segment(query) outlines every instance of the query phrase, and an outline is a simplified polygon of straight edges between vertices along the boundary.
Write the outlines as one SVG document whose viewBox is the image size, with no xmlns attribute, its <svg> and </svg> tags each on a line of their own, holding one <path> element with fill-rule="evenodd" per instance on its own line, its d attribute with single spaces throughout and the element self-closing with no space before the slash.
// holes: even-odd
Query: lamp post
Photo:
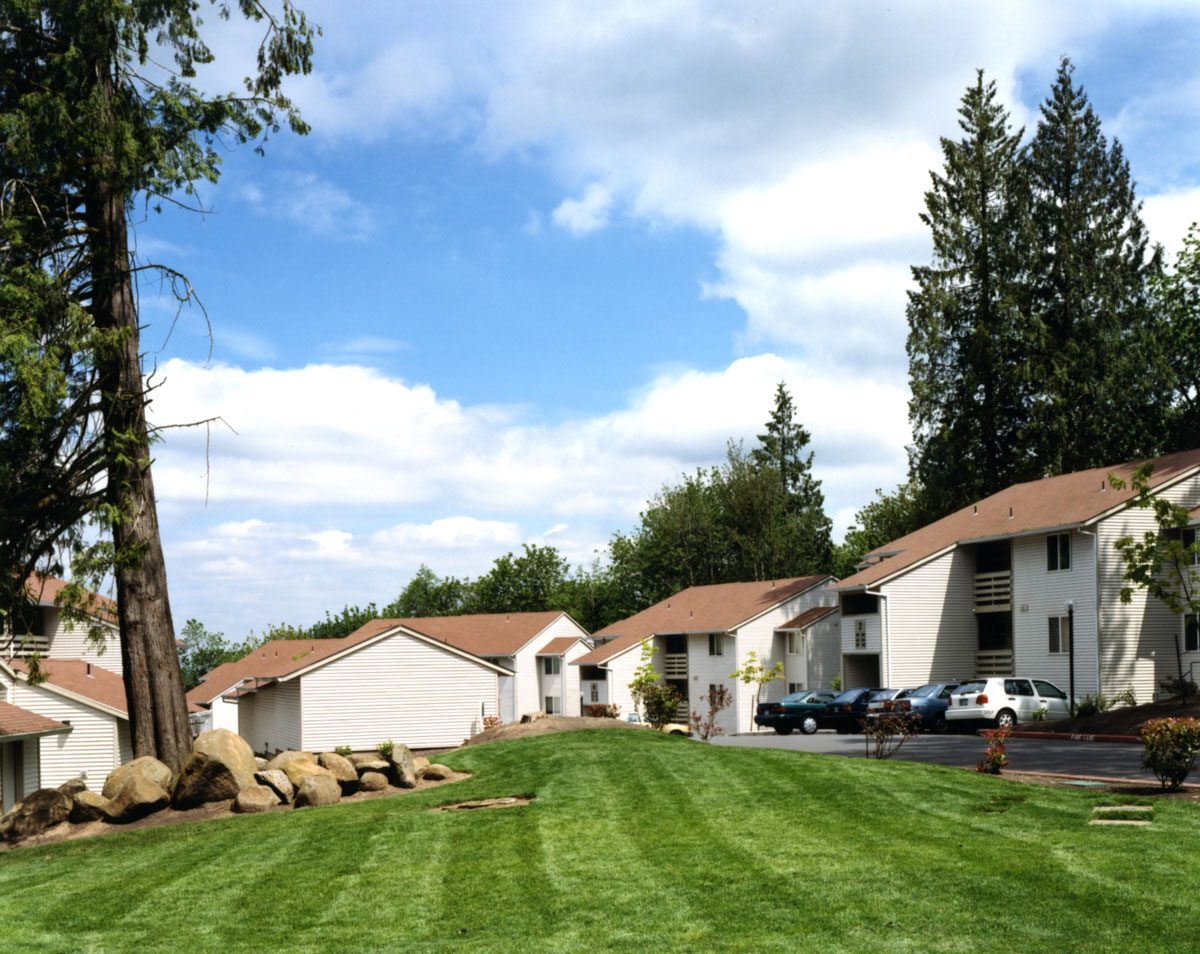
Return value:
<svg viewBox="0 0 1200 954">
<path fill-rule="evenodd" d="M 1074 600 L 1067 600 L 1065 604 L 1068 622 L 1068 653 L 1069 675 L 1069 712 L 1073 719 L 1075 712 L 1075 673 L 1074 664 L 1075 656 L 1074 633 L 1074 615 L 1075 605 Z"/>
</svg>

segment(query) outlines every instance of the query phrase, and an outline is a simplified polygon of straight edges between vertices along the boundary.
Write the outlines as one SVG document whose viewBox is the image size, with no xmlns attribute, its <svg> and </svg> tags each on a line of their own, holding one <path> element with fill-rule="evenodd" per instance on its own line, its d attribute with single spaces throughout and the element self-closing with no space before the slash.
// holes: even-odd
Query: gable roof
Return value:
<svg viewBox="0 0 1200 954">
<path fill-rule="evenodd" d="M 60 592 L 68 585 L 66 581 L 35 571 L 26 581 L 26 589 L 32 601 L 43 606 L 57 605 L 56 601 Z M 99 594 L 88 592 L 86 598 L 86 608 L 99 618 L 109 623 L 116 624 L 118 617 L 118 608 L 116 602 Z"/>
<path fill-rule="evenodd" d="M 596 633 L 595 637 L 610 637 L 612 640 L 571 662 L 580 665 L 595 665 L 619 655 L 653 634 L 696 632 L 727 632 L 777 605 L 833 578 L 826 574 L 781 580 L 720 584 L 690 587 L 626 619 L 612 624 Z"/>
<path fill-rule="evenodd" d="M 1108 484 L 1108 476 L 1113 473 L 1127 481 L 1143 460 L 1107 467 L 1101 467 L 1014 485 L 866 554 L 864 560 L 878 560 L 835 585 L 838 590 L 859 588 L 878 583 L 960 543 L 1003 538 L 1040 531 L 1049 531 L 1086 525 L 1126 505 L 1135 495 L 1130 488 L 1118 492 Z M 1152 488 L 1163 487 L 1200 469 L 1200 449 L 1153 458 L 1155 467 L 1149 483 Z"/>
<path fill-rule="evenodd" d="M 410 634 L 445 644 L 453 649 L 474 657 L 512 655 L 563 614 L 560 610 L 536 613 L 480 614 L 465 616 L 371 620 L 347 636 L 333 639 L 276 640 L 267 643 L 238 660 L 214 668 L 186 695 L 190 703 L 208 704 L 248 679 L 279 679 L 310 668 L 356 646 L 392 631 L 407 630 Z M 481 664 L 494 668 L 490 664 L 479 658 Z"/>
<path fill-rule="evenodd" d="M 70 732 L 73 727 L 9 703 L 0 701 L 0 738 L 9 741 L 18 738 L 36 737 L 43 735 Z"/>
<path fill-rule="evenodd" d="M 777 627 L 778 630 L 803 630 L 825 616 L 840 610 L 836 604 L 831 606 L 819 606 L 810 608 L 794 618 Z"/>
<path fill-rule="evenodd" d="M 582 638 L 578 636 L 569 636 L 567 637 L 557 637 L 551 640 L 535 653 L 538 656 L 555 656 L 562 655 Z"/>
<path fill-rule="evenodd" d="M 100 710 L 124 719 L 128 718 L 125 686 L 122 677 L 96 664 L 76 659 L 59 659 L 41 658 L 38 663 L 40 670 L 46 677 L 40 687 L 75 699 Z M 29 673 L 29 664 L 23 659 L 8 660 L 8 665 L 17 673 L 27 678 Z"/>
</svg>

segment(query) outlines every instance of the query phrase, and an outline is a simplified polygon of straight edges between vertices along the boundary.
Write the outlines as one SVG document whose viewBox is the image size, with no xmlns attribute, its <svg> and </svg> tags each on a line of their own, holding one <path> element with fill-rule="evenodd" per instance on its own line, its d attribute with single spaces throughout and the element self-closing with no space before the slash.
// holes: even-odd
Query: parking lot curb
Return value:
<svg viewBox="0 0 1200 954">
<path fill-rule="evenodd" d="M 1022 738 L 1058 741 L 1099 742 L 1134 744 L 1141 744 L 1142 740 L 1136 736 L 1109 734 L 1096 734 L 1043 732 L 1028 730 L 1016 730 L 1009 733 L 1009 738 Z"/>
</svg>

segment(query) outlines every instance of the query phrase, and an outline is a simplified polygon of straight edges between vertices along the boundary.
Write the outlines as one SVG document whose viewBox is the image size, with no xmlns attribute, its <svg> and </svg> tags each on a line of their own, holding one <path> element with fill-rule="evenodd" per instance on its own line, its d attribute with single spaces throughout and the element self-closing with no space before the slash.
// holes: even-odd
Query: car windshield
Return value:
<svg viewBox="0 0 1200 954">
<path fill-rule="evenodd" d="M 862 689 L 852 689 L 844 692 L 833 699 L 831 703 L 838 704 L 848 704 L 858 701 L 861 696 L 869 690 Z"/>
<path fill-rule="evenodd" d="M 868 701 L 884 701 L 893 699 L 897 695 L 898 690 L 888 688 L 872 692 Z"/>
<path fill-rule="evenodd" d="M 782 703 L 798 703 L 808 701 L 810 697 L 814 693 L 807 691 L 802 692 L 797 692 L 785 696 L 779 701 Z"/>
<path fill-rule="evenodd" d="M 912 690 L 909 694 L 910 697 L 928 697 L 936 695 L 941 684 L 931 684 Z"/>
<path fill-rule="evenodd" d="M 956 691 L 956 694 L 978 693 L 984 690 L 986 686 L 985 681 L 970 681 L 960 685 Z"/>
</svg>

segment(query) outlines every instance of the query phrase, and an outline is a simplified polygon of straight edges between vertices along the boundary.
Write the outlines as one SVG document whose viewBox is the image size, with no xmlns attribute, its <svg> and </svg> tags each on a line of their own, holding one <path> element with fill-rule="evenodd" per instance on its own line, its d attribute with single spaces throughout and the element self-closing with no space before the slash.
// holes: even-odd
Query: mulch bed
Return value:
<svg viewBox="0 0 1200 954">
<path fill-rule="evenodd" d="M 1140 736 L 1139 725 L 1149 719 L 1187 717 L 1200 718 L 1200 698 L 1190 698 L 1186 706 L 1176 699 L 1130 707 L 1120 707 L 1090 716 L 1071 719 L 1021 724 L 1022 729 L 1070 734 Z"/>
</svg>

